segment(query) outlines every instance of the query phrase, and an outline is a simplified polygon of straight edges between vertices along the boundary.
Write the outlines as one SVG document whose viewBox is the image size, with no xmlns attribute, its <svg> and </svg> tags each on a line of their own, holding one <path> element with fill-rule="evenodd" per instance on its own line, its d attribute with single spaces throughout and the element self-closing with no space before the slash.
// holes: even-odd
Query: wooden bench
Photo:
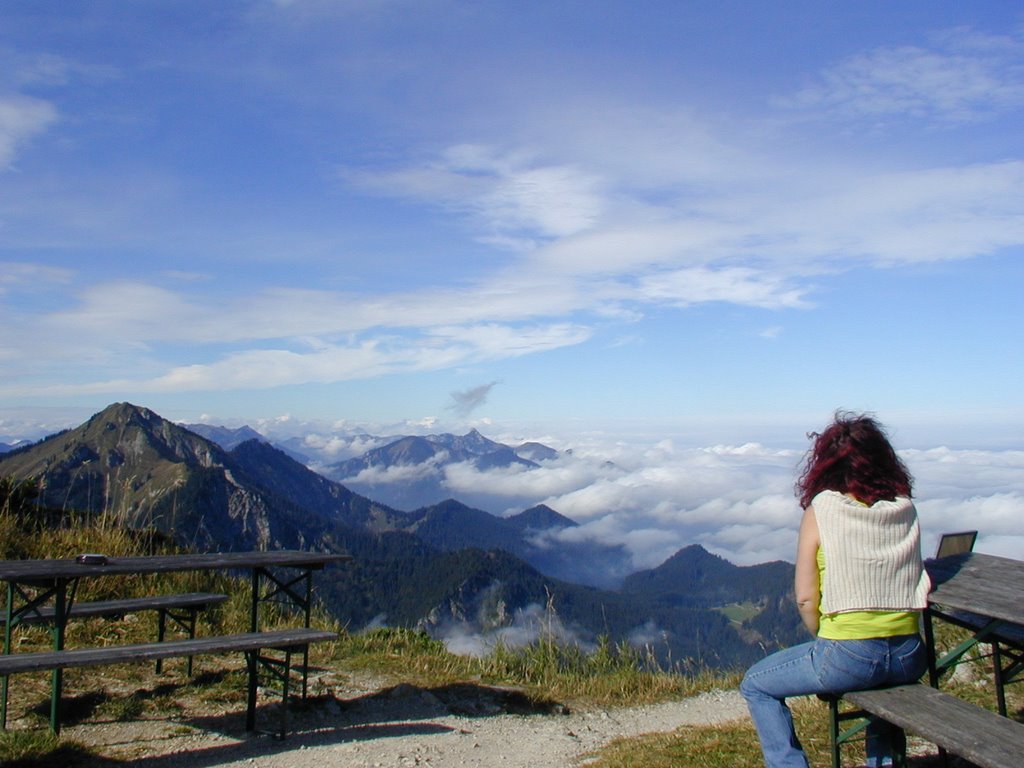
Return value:
<svg viewBox="0 0 1024 768">
<path fill-rule="evenodd" d="M 195 637 L 196 620 L 199 612 L 227 600 L 227 595 L 218 593 L 194 592 L 179 594 L 147 596 L 136 598 L 73 603 L 68 613 L 68 618 L 80 618 L 97 617 L 114 618 L 137 612 L 153 610 L 158 611 L 158 642 L 164 642 L 168 619 L 187 633 L 190 639 Z M 56 612 L 53 606 L 43 606 L 31 609 L 18 618 L 16 624 L 36 624 L 53 622 Z M 188 656 L 187 674 L 192 675 L 192 657 Z M 156 672 L 162 672 L 162 658 L 156 661 Z M 6 618 L 0 615 L 0 629 L 6 624 Z"/>
<path fill-rule="evenodd" d="M 168 611 L 187 608 L 200 610 L 212 605 L 221 603 L 227 600 L 227 595 L 219 593 L 194 592 L 179 594 L 146 596 L 137 598 L 74 603 L 68 613 L 68 618 L 103 617 L 113 618 L 136 612 L 148 610 Z M 51 605 L 31 610 L 19 619 L 18 623 L 37 623 L 52 622 L 56 611 Z M 0 616 L 0 627 L 5 623 L 4 617 Z"/>
<path fill-rule="evenodd" d="M 266 670 L 282 687 L 281 727 L 277 734 L 283 739 L 287 732 L 287 707 L 290 696 L 291 657 L 294 652 L 304 652 L 310 644 L 337 639 L 335 632 L 305 628 L 295 628 L 263 632 L 254 632 L 222 636 L 182 639 L 155 643 L 15 654 L 0 656 L 0 677 L 21 673 L 143 661 L 149 661 L 175 657 L 235 652 L 245 652 L 248 677 L 246 730 L 255 731 L 256 698 L 260 668 Z M 59 711 L 51 714 L 51 727 L 59 732 L 60 722 Z M 284 652 L 284 658 L 266 656 L 262 652 L 269 650 Z"/>
<path fill-rule="evenodd" d="M 830 697 L 833 768 L 841 767 L 840 745 L 863 728 L 862 724 L 840 733 L 840 722 L 874 716 L 926 740 L 983 768 L 1020 768 L 1024 759 L 1024 725 L 921 683 L 914 683 L 892 687 L 846 693 L 841 696 Z M 839 703 L 842 698 L 859 709 L 840 713 Z M 905 745 L 902 754 L 897 754 L 894 761 L 896 766 L 906 766 Z"/>
</svg>

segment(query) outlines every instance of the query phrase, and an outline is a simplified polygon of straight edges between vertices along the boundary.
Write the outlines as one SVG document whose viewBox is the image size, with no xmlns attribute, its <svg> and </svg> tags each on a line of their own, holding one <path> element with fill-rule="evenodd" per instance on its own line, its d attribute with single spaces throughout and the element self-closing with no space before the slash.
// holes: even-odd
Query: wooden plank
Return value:
<svg viewBox="0 0 1024 768">
<path fill-rule="evenodd" d="M 112 557 L 102 564 L 82 564 L 72 558 L 0 561 L 0 580 L 22 583 L 44 583 L 57 579 L 68 579 L 111 575 L 165 573 L 198 570 L 224 570 L 281 567 L 320 569 L 328 563 L 350 561 L 351 555 L 292 550 L 272 550 L 268 551 L 256 551 L 155 556 Z"/>
<path fill-rule="evenodd" d="M 0 676 L 26 672 L 152 660 L 174 657 L 268 649 L 283 649 L 336 639 L 336 632 L 303 628 L 290 629 L 178 640 L 154 643 L 19 654 L 0 656 Z"/>
<path fill-rule="evenodd" d="M 68 618 L 79 618 L 101 616 L 117 616 L 145 610 L 163 610 L 181 608 L 198 608 L 221 603 L 227 600 L 227 595 L 220 593 L 185 593 L 169 595 L 157 595 L 137 598 L 73 603 Z M 36 612 L 27 614 L 20 619 L 20 623 L 35 623 L 52 621 L 56 610 L 51 606 L 42 607 Z M 6 619 L 0 615 L 0 628 L 4 625 Z"/>
<path fill-rule="evenodd" d="M 1024 754 L 1024 725 L 922 684 L 911 684 L 889 688 L 846 693 L 844 698 L 859 707 L 881 718 L 923 738 L 984 768 L 1020 768 Z"/>
<path fill-rule="evenodd" d="M 972 552 L 929 561 L 925 563 L 933 588 L 929 598 L 930 602 L 949 609 L 968 611 L 1018 624 L 1024 625 L 1024 602 L 1019 598 L 1024 592 L 1024 562 L 1006 558 Z"/>
</svg>

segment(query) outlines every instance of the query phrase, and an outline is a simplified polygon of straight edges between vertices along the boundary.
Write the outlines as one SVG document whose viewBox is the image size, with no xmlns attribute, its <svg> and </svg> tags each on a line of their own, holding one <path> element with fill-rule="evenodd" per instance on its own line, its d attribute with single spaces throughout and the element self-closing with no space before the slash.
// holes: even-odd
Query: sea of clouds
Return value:
<svg viewBox="0 0 1024 768">
<path fill-rule="evenodd" d="M 793 488 L 806 451 L 755 442 L 686 447 L 671 439 L 646 442 L 590 439 L 583 445 L 561 446 L 558 458 L 540 462 L 537 468 L 512 467 L 482 471 L 468 463 L 420 466 L 416 473 L 433 472 L 453 498 L 499 515 L 510 515 L 541 502 L 577 522 L 580 526 L 542 535 L 541 541 L 555 547 L 564 540 L 589 539 L 627 547 L 636 570 L 655 567 L 687 545 L 698 544 L 740 566 L 776 560 L 793 561 L 801 512 Z M 925 557 L 934 553 L 941 533 L 965 530 L 980 531 L 975 550 L 1024 560 L 1024 451 L 1013 449 L 960 449 L 937 447 L 905 449 L 899 452 L 915 479 L 914 493 L 921 521 Z M 453 653 L 483 655 L 497 646 L 520 647 L 544 634 L 586 645 L 580 635 L 543 606 L 532 605 L 516 612 L 506 624 L 485 629 L 480 622 L 453 622 L 433 629 Z M 306 448 L 328 447 L 335 462 L 387 441 L 380 438 L 323 438 L 306 435 Z M 631 642 L 639 646 L 656 643 L 662 631 L 653 625 L 637 628 Z M 409 481 L 402 471 L 381 471 L 373 480 L 379 483 Z M 495 438 L 514 446 L 517 439 Z"/>
<path fill-rule="evenodd" d="M 580 525 L 548 536 L 546 542 L 555 547 L 560 540 L 587 539 L 627 546 L 636 569 L 655 567 L 683 547 L 694 543 L 739 565 L 794 559 L 796 536 L 801 514 L 793 486 L 806 450 L 755 443 L 685 446 L 672 438 L 646 442 L 589 440 L 582 445 L 548 444 L 560 451 L 558 458 L 540 462 L 537 468 L 512 467 L 482 471 L 468 463 L 417 468 L 417 473 L 433 472 L 451 497 L 498 515 L 510 515 L 537 504 L 546 504 Z M 914 492 L 921 520 L 925 556 L 932 554 L 942 533 L 968 529 L 980 531 L 976 550 L 1024 560 L 1024 451 L 1013 449 L 960 449 L 939 447 L 899 451 L 915 479 Z M 363 452 L 374 441 L 363 434 L 353 438 L 305 436 L 306 448 L 329 450 L 334 461 Z M 409 481 L 405 473 L 393 470 L 373 479 L 378 483 Z M 521 441 L 493 438 L 514 446 Z"/>
</svg>

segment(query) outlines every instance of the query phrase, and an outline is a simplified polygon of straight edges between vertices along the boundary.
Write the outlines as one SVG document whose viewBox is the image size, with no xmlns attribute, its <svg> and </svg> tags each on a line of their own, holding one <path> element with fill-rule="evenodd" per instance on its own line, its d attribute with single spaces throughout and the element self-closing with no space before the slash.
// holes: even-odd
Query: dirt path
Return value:
<svg viewBox="0 0 1024 768">
<path fill-rule="evenodd" d="M 559 768 L 586 764 L 586 755 L 617 738 L 655 732 L 669 732 L 682 725 L 714 723 L 748 717 L 745 706 L 737 691 L 716 691 L 688 699 L 648 706 L 570 712 L 558 705 L 535 705 L 516 692 L 477 685 L 460 685 L 428 690 L 406 685 L 350 695 L 333 690 L 291 714 L 291 735 L 284 742 L 267 736 L 244 734 L 244 716 L 235 708 L 221 714 L 172 720 L 154 717 L 123 723 L 104 723 L 91 719 L 65 730 L 65 736 L 96 746 L 101 753 L 127 760 L 143 768 L 325 768 L 336 765 L 351 768 L 390 768 L 397 766 L 508 768 Z M 270 708 L 260 713 L 261 724 L 271 727 L 277 723 L 277 713 Z"/>
</svg>

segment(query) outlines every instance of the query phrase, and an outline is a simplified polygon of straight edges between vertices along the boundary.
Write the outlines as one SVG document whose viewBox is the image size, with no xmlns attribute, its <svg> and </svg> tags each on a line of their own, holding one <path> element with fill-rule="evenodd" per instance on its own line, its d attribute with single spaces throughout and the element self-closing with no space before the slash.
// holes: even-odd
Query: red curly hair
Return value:
<svg viewBox="0 0 1024 768">
<path fill-rule="evenodd" d="M 796 485 L 796 492 L 802 508 L 808 507 L 815 495 L 826 489 L 852 495 L 869 506 L 880 500 L 891 500 L 899 496 L 911 497 L 913 481 L 906 467 L 897 455 L 881 425 L 870 416 L 836 411 L 833 423 L 821 433 L 811 433 L 807 436 L 814 441 L 805 461 L 805 465 Z"/>
</svg>

